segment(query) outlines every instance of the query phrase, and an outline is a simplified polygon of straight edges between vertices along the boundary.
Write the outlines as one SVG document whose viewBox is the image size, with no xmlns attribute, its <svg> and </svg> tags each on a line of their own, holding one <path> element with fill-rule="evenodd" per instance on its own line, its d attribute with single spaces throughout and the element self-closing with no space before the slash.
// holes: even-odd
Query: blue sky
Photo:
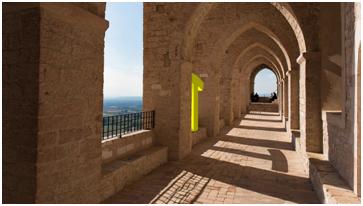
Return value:
<svg viewBox="0 0 363 206">
<path fill-rule="evenodd" d="M 132 3 L 108 2 L 106 5 L 106 18 L 109 22 L 109 27 L 106 32 L 105 41 L 105 59 L 104 82 L 104 97 L 135 96 L 142 96 L 143 62 L 143 3 Z"/>
<path fill-rule="evenodd" d="M 143 6 L 142 2 L 134 3 L 108 2 L 106 5 L 106 18 L 109 22 L 109 27 L 106 32 L 105 41 L 105 59 L 104 82 L 104 98 L 126 96 L 142 96 L 143 80 Z M 259 72 L 256 77 L 255 84 L 255 90 L 260 94 L 269 94 L 274 91 L 276 91 L 276 76 L 269 70 L 266 69 Z"/>
<path fill-rule="evenodd" d="M 277 91 L 276 78 L 275 74 L 270 70 L 268 69 L 263 69 L 256 75 L 255 80 L 255 92 L 256 92 L 261 95 L 262 94 L 270 94 Z"/>
</svg>

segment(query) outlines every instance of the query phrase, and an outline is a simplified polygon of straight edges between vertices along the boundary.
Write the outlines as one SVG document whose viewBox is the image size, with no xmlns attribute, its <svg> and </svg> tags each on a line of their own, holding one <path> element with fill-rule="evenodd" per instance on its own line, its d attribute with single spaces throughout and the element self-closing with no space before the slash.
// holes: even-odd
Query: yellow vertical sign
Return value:
<svg viewBox="0 0 363 206">
<path fill-rule="evenodd" d="M 192 132 L 198 131 L 198 92 L 203 91 L 204 83 L 198 76 L 192 73 L 192 92 L 191 112 L 191 128 Z"/>
</svg>

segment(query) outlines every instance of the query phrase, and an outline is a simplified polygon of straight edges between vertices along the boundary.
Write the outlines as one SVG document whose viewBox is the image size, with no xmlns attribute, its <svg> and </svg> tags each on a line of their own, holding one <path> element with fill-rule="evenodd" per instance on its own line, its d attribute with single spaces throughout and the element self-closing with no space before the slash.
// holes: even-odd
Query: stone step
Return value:
<svg viewBox="0 0 363 206">
<path fill-rule="evenodd" d="M 123 189 L 125 185 L 127 185 L 141 178 L 163 164 L 167 162 L 167 147 L 157 146 L 153 146 L 153 147 L 137 152 L 127 157 L 121 158 L 108 163 L 102 164 L 102 177 L 100 191 L 103 200 L 106 199 L 117 192 Z"/>
</svg>

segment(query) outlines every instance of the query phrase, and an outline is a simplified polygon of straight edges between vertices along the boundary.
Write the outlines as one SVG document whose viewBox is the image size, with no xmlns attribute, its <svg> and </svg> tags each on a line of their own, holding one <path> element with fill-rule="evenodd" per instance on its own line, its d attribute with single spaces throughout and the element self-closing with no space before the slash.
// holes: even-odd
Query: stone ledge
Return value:
<svg viewBox="0 0 363 206">
<path fill-rule="evenodd" d="M 102 159 L 103 163 L 107 163 L 119 158 L 125 157 L 134 153 L 150 147 L 153 145 L 154 134 L 152 130 L 142 130 L 136 132 L 130 133 L 122 136 L 121 138 L 119 137 L 114 138 L 102 141 Z"/>
<path fill-rule="evenodd" d="M 315 190 L 319 198 L 322 203 L 333 204 L 360 204 L 360 200 L 353 192 L 349 187 L 347 183 L 343 180 L 332 165 L 321 155 L 313 155 L 309 153 L 309 175 Z"/>
<path fill-rule="evenodd" d="M 108 163 L 102 165 L 102 176 L 100 189 L 101 199 L 104 200 L 121 190 L 127 185 L 139 179 L 158 167 L 163 164 L 167 162 L 167 147 L 155 146 L 150 148 L 136 153 L 127 157 L 118 159 L 112 162 Z"/>
</svg>

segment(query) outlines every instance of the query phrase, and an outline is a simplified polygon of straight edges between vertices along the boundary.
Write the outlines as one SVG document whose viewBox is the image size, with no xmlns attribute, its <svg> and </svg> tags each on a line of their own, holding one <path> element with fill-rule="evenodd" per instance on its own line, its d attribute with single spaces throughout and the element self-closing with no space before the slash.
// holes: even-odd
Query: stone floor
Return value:
<svg viewBox="0 0 363 206">
<path fill-rule="evenodd" d="M 121 191 L 108 199 L 103 203 L 319 203 L 306 172 L 303 167 L 297 153 L 292 150 L 291 142 L 285 130 L 280 116 L 275 113 L 249 113 L 233 127 L 223 129 L 219 137 L 208 140 L 195 146 L 191 155 L 180 161 L 170 162 L 155 170 L 140 180 L 126 187 Z"/>
</svg>

